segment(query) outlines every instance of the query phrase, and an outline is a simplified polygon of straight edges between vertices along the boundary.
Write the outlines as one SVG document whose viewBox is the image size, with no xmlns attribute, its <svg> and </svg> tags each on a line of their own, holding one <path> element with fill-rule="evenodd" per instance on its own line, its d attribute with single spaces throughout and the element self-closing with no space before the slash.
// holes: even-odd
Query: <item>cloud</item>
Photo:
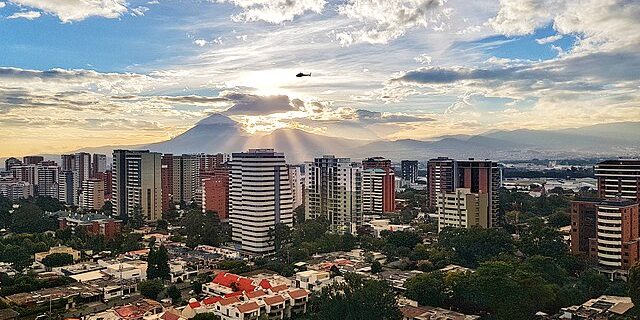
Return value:
<svg viewBox="0 0 640 320">
<path fill-rule="evenodd" d="M 554 35 L 548 37 L 536 39 L 535 41 L 539 44 L 545 44 L 552 43 L 559 40 L 563 38 L 563 35 Z"/>
<path fill-rule="evenodd" d="M 0 8 L 4 8 L 6 5 L 6 3 L 4 2 L 0 2 Z"/>
<path fill-rule="evenodd" d="M 41 13 L 36 11 L 26 11 L 22 12 L 17 12 L 7 17 L 7 19 L 17 19 L 21 18 L 29 20 L 33 20 L 38 18 L 41 17 Z"/>
<path fill-rule="evenodd" d="M 404 114 L 399 114 L 385 113 L 366 110 L 362 109 L 357 109 L 359 110 L 355 110 L 355 118 L 360 122 L 369 124 L 378 123 L 400 123 L 421 122 L 434 121 L 434 118 L 416 116 L 412 115 Z"/>
<path fill-rule="evenodd" d="M 292 21 L 297 16 L 303 15 L 307 12 L 321 13 L 326 3 L 326 0 L 215 0 L 219 3 L 230 3 L 243 9 L 241 13 L 233 16 L 233 20 L 249 22 L 256 21 L 264 21 L 269 23 L 278 24 L 288 21 Z"/>
<path fill-rule="evenodd" d="M 336 32 L 337 39 L 344 45 L 363 42 L 375 44 L 384 44 L 405 34 L 408 30 L 419 27 L 426 28 L 430 25 L 433 30 L 443 29 L 453 10 L 444 6 L 445 0 L 348 0 L 343 4 L 338 6 L 337 10 L 339 14 L 358 21 L 362 24 L 358 27 Z"/>
<path fill-rule="evenodd" d="M 24 85 L 29 88 L 41 90 L 76 89 L 80 89 L 91 90 L 101 92 L 121 93 L 130 92 L 140 92 L 144 89 L 160 83 L 163 81 L 161 77 L 154 77 L 146 75 L 133 73 L 103 73 L 92 70 L 76 69 L 64 69 L 56 68 L 45 71 L 5 67 L 0 67 L 0 86 L 7 86 Z"/>
<path fill-rule="evenodd" d="M 426 54 L 421 54 L 421 55 L 414 57 L 414 60 L 419 63 L 422 64 L 427 64 L 427 65 L 431 64 L 432 60 L 432 57 Z"/>
<path fill-rule="evenodd" d="M 192 42 L 198 46 L 203 47 L 207 45 L 208 43 L 209 42 L 203 39 L 197 39 Z"/>
<path fill-rule="evenodd" d="M 66 23 L 75 21 L 79 21 L 95 16 L 114 19 L 119 17 L 128 11 L 126 0 L 39 0 L 11 0 L 12 3 L 22 6 L 38 9 L 57 16 L 61 21 Z"/>
<path fill-rule="evenodd" d="M 268 115 L 276 113 L 280 113 L 297 110 L 297 109 L 287 95 L 263 96 L 237 92 L 222 92 L 220 96 L 234 104 L 224 112 L 230 115 L 247 115 L 251 116 L 264 115 Z"/>
</svg>

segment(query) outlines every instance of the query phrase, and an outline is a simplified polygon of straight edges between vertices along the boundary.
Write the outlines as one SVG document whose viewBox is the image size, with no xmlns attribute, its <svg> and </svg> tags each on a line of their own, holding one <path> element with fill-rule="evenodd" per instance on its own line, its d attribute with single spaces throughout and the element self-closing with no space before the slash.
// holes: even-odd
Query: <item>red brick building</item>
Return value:
<svg viewBox="0 0 640 320">
<path fill-rule="evenodd" d="M 221 221 L 228 220 L 229 212 L 229 169 L 225 166 L 221 166 L 210 171 L 202 171 L 200 174 L 202 181 L 202 206 L 203 210 L 217 212 Z"/>
<path fill-rule="evenodd" d="M 103 218 L 93 219 L 89 216 L 80 216 L 76 217 L 58 217 L 58 226 L 60 230 L 64 230 L 70 228 L 74 230 L 82 230 L 88 234 L 93 236 L 102 235 L 108 240 L 112 239 L 121 234 L 122 221 L 120 220 L 109 218 Z"/>
</svg>

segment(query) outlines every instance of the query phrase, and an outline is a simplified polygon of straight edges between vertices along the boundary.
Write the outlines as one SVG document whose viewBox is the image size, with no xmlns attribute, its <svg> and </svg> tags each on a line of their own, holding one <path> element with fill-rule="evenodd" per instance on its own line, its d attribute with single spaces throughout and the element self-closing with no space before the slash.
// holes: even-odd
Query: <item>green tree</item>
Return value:
<svg viewBox="0 0 640 320">
<path fill-rule="evenodd" d="M 47 216 L 43 210 L 35 204 L 29 203 L 25 203 L 15 210 L 13 214 L 10 228 L 17 233 L 39 233 L 48 230 L 53 230 L 55 227 L 55 223 L 53 219 Z"/>
<path fill-rule="evenodd" d="M 180 291 L 174 284 L 167 289 L 167 296 L 169 296 L 171 298 L 174 305 L 180 303 L 182 299 L 182 296 Z"/>
<path fill-rule="evenodd" d="M 167 221 L 168 220 L 160 219 L 162 220 L 158 220 L 157 223 L 156 229 L 158 230 L 163 231 L 167 230 L 169 225 Z"/>
<path fill-rule="evenodd" d="M 157 299 L 159 295 L 164 289 L 164 285 L 161 279 L 155 279 L 153 280 L 147 280 L 141 281 L 138 285 L 139 290 L 142 295 L 147 298 L 155 300 Z"/>
<path fill-rule="evenodd" d="M 628 295 L 631 299 L 635 306 L 640 306 L 640 264 L 636 264 L 629 269 L 628 287 Z"/>
<path fill-rule="evenodd" d="M 319 295 L 313 297 L 310 303 L 309 311 L 311 319 L 332 319 L 355 320 L 397 320 L 402 319 L 402 315 L 398 308 L 395 296 L 386 282 L 374 280 L 366 280 L 355 274 L 349 274 L 345 276 L 347 283 L 335 284 L 324 288 Z"/>
<path fill-rule="evenodd" d="M 552 214 L 548 217 L 548 221 L 549 225 L 554 226 L 552 227 L 558 228 L 570 225 L 571 223 L 571 217 L 568 213 L 561 211 L 556 211 L 556 212 Z"/>
<path fill-rule="evenodd" d="M 73 256 L 67 253 L 51 253 L 41 260 L 43 264 L 48 267 L 59 267 L 72 264 L 73 262 Z"/>
<path fill-rule="evenodd" d="M 127 223 L 131 228 L 136 229 L 141 227 L 145 225 L 145 220 L 143 216 L 141 207 L 139 205 L 135 205 L 133 209 L 131 214 L 128 218 Z"/>
<path fill-rule="evenodd" d="M 374 260 L 371 264 L 371 272 L 375 274 L 382 272 L 382 266 L 380 262 L 376 260 Z"/>
<path fill-rule="evenodd" d="M 181 222 L 184 228 L 183 231 L 187 239 L 187 246 L 192 247 L 199 245 L 208 245 L 217 246 L 220 242 L 220 235 L 219 231 L 221 228 L 219 217 L 215 212 L 209 211 L 203 214 L 198 210 L 190 210 L 183 218 Z"/>
<path fill-rule="evenodd" d="M 170 268 L 168 262 L 168 256 L 166 248 L 162 245 L 157 249 L 152 247 L 148 255 L 147 262 L 148 263 L 147 270 L 147 279 L 162 279 L 166 280 L 170 279 Z"/>
<path fill-rule="evenodd" d="M 207 313 L 199 313 L 195 315 L 192 319 L 193 320 L 219 320 L 220 318 L 213 313 L 211 312 Z"/>
<path fill-rule="evenodd" d="M 417 301 L 420 305 L 437 306 L 442 306 L 446 298 L 446 291 L 444 279 L 444 276 L 441 272 L 435 271 L 434 272 L 421 274 L 411 278 L 405 282 L 406 292 L 405 294 L 407 298 Z"/>
<path fill-rule="evenodd" d="M 468 229 L 460 228 L 445 228 L 439 235 L 438 246 L 445 251 L 450 251 L 455 252 L 458 262 L 464 266 L 469 267 L 476 267 L 480 261 L 484 261 L 497 256 L 502 253 L 511 253 L 513 250 L 513 241 L 510 234 L 503 230 L 495 229 L 472 228 Z"/>
</svg>

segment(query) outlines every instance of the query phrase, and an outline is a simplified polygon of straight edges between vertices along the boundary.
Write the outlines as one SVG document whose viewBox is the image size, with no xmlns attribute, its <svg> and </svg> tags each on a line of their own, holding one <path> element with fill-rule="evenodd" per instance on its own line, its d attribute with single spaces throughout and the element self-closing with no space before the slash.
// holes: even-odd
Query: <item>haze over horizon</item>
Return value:
<svg viewBox="0 0 640 320">
<path fill-rule="evenodd" d="M 493 130 L 577 128 L 597 124 L 640 120 L 640 36 L 640 3 L 632 1 L 509 0 L 495 1 L 395 0 L 326 1 L 322 0 L 217 0 L 199 1 L 149 0 L 77 1 L 0 0 L 0 29 L 5 30 L 0 45 L 0 157 L 40 153 L 58 153 L 86 147 L 147 144 L 170 139 L 184 132 L 213 113 L 223 113 L 241 124 L 246 132 L 263 135 L 280 128 L 295 128 L 320 135 L 367 140 L 426 139 L 449 135 L 478 134 Z M 298 72 L 312 73 L 312 77 L 296 78 Z"/>
</svg>

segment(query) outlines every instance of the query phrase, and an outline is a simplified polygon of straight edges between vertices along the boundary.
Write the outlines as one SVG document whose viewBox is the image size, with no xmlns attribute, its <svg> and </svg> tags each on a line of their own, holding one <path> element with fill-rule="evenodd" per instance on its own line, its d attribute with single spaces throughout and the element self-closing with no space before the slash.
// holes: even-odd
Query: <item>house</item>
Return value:
<svg viewBox="0 0 640 320">
<path fill-rule="evenodd" d="M 628 315 L 628 311 L 632 309 L 634 305 L 630 297 L 612 296 L 603 295 L 597 298 L 591 299 L 580 305 L 576 305 L 564 308 L 561 309 L 561 314 L 558 319 L 608 319 L 614 316 L 621 316 Z"/>
<path fill-rule="evenodd" d="M 59 253 L 57 254 L 62 253 L 71 255 L 73 258 L 74 263 L 80 259 L 80 251 L 74 249 L 70 247 L 62 246 L 54 246 L 56 247 L 51 247 L 48 251 L 35 253 L 35 261 L 40 262 L 46 257 L 52 254 Z"/>
<path fill-rule="evenodd" d="M 424 306 L 415 306 L 407 305 L 399 308 L 403 316 L 403 320 L 428 320 L 435 319 L 458 320 L 475 320 L 480 318 L 479 316 L 471 315 L 467 315 L 460 313 L 441 308 L 432 307 Z"/>
</svg>

